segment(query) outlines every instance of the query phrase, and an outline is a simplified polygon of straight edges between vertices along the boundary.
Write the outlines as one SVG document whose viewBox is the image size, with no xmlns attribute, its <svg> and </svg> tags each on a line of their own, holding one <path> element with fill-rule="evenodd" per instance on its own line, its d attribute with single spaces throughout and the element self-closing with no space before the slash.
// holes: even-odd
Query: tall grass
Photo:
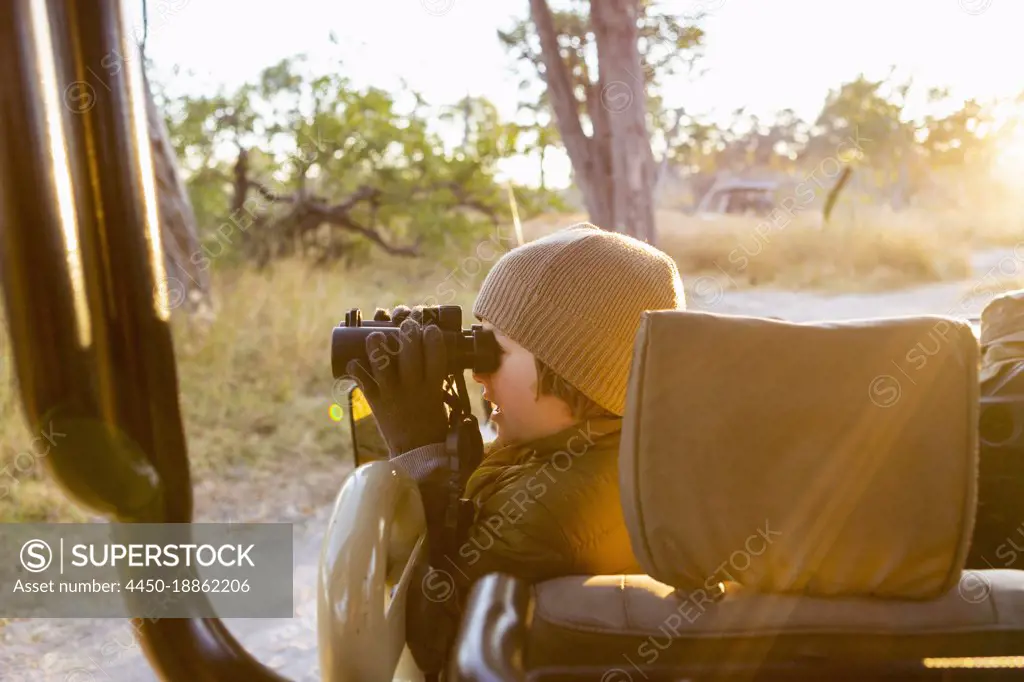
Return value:
<svg viewBox="0 0 1024 682">
<path fill-rule="evenodd" d="M 181 405 L 194 481 L 225 504 L 232 501 L 233 487 L 219 484 L 270 471 L 267 493 L 322 466 L 341 471 L 351 459 L 351 437 L 346 421 L 336 422 L 329 415 L 332 403 L 343 396 L 335 390 L 330 361 L 330 333 L 349 307 L 359 307 L 369 316 L 376 306 L 422 303 L 425 291 L 434 292 L 450 270 L 402 259 L 380 257 L 372 264 L 349 271 L 339 269 L 312 271 L 297 262 L 281 262 L 265 274 L 241 269 L 215 273 L 213 280 L 218 297 L 218 313 L 210 324 L 176 318 L 173 325 Z M 28 450 L 31 440 L 11 379 L 10 363 L 0 363 L 0 471 L 5 465 L 13 475 L 0 478 L 0 521 L 57 521 L 86 519 L 85 513 L 67 499 L 45 470 L 45 459 L 17 455 Z M 467 326 L 479 278 L 457 273 L 452 303 L 462 305 Z M 10 355 L 6 329 L 0 337 L 0 359 Z"/>
<path fill-rule="evenodd" d="M 781 212 L 765 218 L 724 216 L 703 218 L 667 210 L 657 211 L 658 246 L 675 259 L 685 280 L 708 276 L 717 277 L 725 288 L 771 287 L 832 292 L 871 292 L 970 277 L 970 254 L 977 249 L 1015 245 L 1024 241 L 1024 213 L 1003 208 L 967 212 L 910 210 L 898 212 L 875 208 L 861 208 L 855 213 L 839 213 L 825 226 L 817 214 L 796 212 L 792 217 Z M 573 222 L 587 220 L 584 214 L 548 216 L 524 224 L 524 235 L 531 240 Z"/>
</svg>

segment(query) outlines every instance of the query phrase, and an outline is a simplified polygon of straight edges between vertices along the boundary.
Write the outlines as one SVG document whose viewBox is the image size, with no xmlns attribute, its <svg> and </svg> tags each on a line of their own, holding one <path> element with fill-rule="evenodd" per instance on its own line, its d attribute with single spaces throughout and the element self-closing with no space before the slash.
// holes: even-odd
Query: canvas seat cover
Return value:
<svg viewBox="0 0 1024 682">
<path fill-rule="evenodd" d="M 978 344 L 966 322 L 935 316 L 799 324 L 777 320 L 685 311 L 647 312 L 637 336 L 620 452 L 621 496 L 633 546 L 642 567 L 656 580 L 679 588 L 694 589 L 725 579 L 762 591 L 822 596 L 938 597 L 956 585 L 969 547 L 977 498 L 978 434 Z"/>
</svg>

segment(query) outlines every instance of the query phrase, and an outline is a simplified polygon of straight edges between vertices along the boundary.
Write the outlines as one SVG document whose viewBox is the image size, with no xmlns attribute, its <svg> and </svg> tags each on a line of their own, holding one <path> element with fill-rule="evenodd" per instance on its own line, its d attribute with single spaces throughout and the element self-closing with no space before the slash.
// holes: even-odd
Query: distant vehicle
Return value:
<svg viewBox="0 0 1024 682">
<path fill-rule="evenodd" d="M 768 215 L 775 207 L 775 194 L 779 186 L 779 182 L 730 179 L 717 182 L 701 199 L 694 213 L 701 217 L 716 217 L 722 215 Z"/>
</svg>

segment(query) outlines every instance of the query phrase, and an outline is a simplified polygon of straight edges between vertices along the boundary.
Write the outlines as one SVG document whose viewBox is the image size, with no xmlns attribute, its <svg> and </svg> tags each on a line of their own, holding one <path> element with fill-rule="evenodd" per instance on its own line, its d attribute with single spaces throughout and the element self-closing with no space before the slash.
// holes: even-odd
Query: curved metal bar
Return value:
<svg viewBox="0 0 1024 682">
<path fill-rule="evenodd" d="M 416 568 L 426 560 L 426 520 L 418 487 L 412 479 L 395 471 L 387 461 L 373 461 L 360 466 L 347 477 L 337 497 L 322 547 L 317 577 L 318 633 L 322 680 L 326 682 L 360 682 L 364 680 L 394 680 L 398 682 L 422 682 L 424 676 L 416 666 L 406 645 L 405 614 L 410 590 L 422 588 L 413 582 Z"/>
<path fill-rule="evenodd" d="M 90 355 L 95 342 L 82 276 L 83 267 L 75 205 L 62 124 L 63 113 L 50 43 L 45 5 L 29 0 L 15 0 L 0 4 L 0 68 L 6 76 L 0 83 L 0 259 L 5 305 L 21 398 L 30 422 L 37 424 L 52 411 L 96 416 L 100 411 L 90 379 Z"/>
<path fill-rule="evenodd" d="M 52 426 L 66 436 L 45 461 L 54 477 L 77 502 L 119 521 L 190 523 L 192 515 L 191 481 L 177 393 L 177 380 L 171 333 L 140 64 L 135 46 L 122 40 L 124 20 L 118 0 L 6 0 L 0 3 L 0 206 L 0 273 L 22 403 L 33 428 Z M 194 682 L 220 680 L 285 681 L 250 656 L 217 619 L 137 620 L 143 649 L 162 679 Z"/>
<path fill-rule="evenodd" d="M 477 580 L 470 592 L 448 675 L 453 682 L 526 682 L 524 663 L 526 635 L 532 618 L 533 606 L 531 586 L 526 582 L 507 574 L 491 573 Z"/>
<path fill-rule="evenodd" d="M 161 521 L 175 523 L 191 521 L 192 499 L 186 446 L 178 402 L 176 369 L 171 337 L 156 193 L 140 60 L 136 47 L 124 38 L 121 4 L 116 0 L 86 3 L 67 0 L 51 2 L 50 20 L 60 96 L 66 125 L 65 134 L 70 151 L 68 168 L 73 182 L 83 267 L 82 283 L 95 336 L 93 347 L 94 376 L 104 416 L 142 450 L 156 472 L 163 491 Z"/>
</svg>

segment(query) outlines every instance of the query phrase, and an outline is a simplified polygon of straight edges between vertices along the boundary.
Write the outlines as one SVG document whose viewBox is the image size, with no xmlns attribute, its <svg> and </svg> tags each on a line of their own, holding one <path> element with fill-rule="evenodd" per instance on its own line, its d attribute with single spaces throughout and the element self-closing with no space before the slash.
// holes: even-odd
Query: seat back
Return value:
<svg viewBox="0 0 1024 682">
<path fill-rule="evenodd" d="M 689 311 L 646 312 L 636 340 L 620 453 L 622 503 L 635 554 L 650 577 L 681 590 L 709 589 L 721 582 L 734 581 L 755 590 L 821 596 L 872 596 L 919 599 L 937 598 L 958 584 L 971 538 L 977 496 L 978 344 L 967 322 L 936 316 L 800 324 L 778 320 Z"/>
</svg>

